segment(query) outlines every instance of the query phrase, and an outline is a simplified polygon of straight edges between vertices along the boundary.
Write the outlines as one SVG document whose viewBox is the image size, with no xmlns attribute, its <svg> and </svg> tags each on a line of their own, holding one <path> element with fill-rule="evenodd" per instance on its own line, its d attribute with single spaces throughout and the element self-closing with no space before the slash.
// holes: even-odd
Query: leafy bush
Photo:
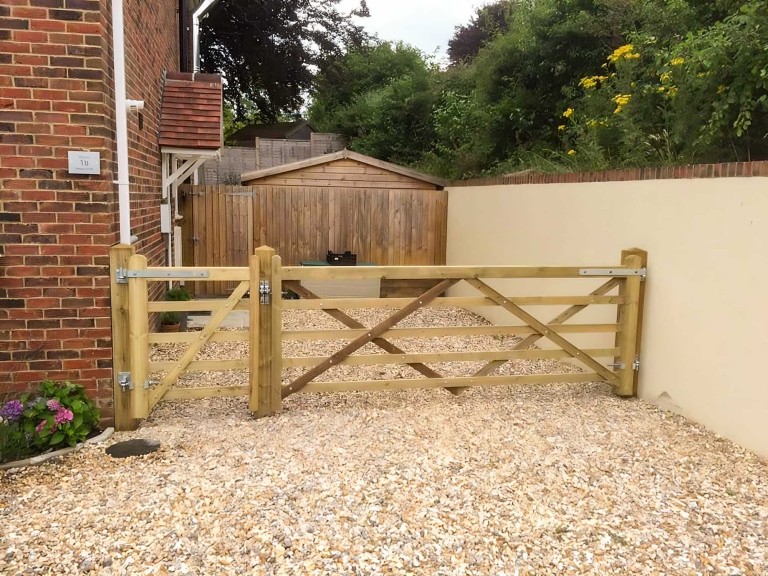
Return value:
<svg viewBox="0 0 768 576">
<path fill-rule="evenodd" d="M 87 396 L 83 387 L 69 382 L 55 382 L 48 380 L 43 382 L 38 392 L 24 394 L 20 398 L 7 401 L 0 409 L 0 461 L 5 462 L 69 446 L 73 446 L 85 440 L 91 432 L 97 428 L 99 420 L 99 413 L 95 405 Z"/>
</svg>

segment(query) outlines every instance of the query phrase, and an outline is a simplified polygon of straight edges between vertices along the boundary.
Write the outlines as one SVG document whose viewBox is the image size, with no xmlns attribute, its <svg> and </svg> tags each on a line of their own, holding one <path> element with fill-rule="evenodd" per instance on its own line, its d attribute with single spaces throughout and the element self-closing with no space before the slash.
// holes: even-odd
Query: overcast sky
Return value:
<svg viewBox="0 0 768 576">
<path fill-rule="evenodd" d="M 437 50 L 438 60 L 443 60 L 447 47 L 448 40 L 452 37 L 456 26 L 468 23 L 476 8 L 486 2 L 482 0 L 367 0 L 371 17 L 360 20 L 368 32 L 377 34 L 382 40 L 395 41 L 400 40 L 417 47 L 430 56 Z M 359 4 L 359 0 L 341 0 L 339 5 L 342 10 L 347 11 Z"/>
</svg>

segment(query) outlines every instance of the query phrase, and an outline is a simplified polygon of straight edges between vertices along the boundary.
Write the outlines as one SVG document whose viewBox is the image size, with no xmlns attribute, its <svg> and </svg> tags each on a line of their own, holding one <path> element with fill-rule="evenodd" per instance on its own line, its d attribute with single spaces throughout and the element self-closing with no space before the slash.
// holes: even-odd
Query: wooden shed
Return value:
<svg viewBox="0 0 768 576">
<path fill-rule="evenodd" d="M 372 263 L 378 265 L 440 265 L 445 263 L 447 199 L 443 180 L 344 149 L 338 152 L 276 167 L 242 174 L 243 186 L 196 186 L 188 188 L 184 204 L 185 264 L 199 266 L 243 266 L 256 247 L 266 245 L 274 247 L 285 265 L 299 265 L 304 262 L 323 260 L 328 251 L 338 252 L 350 251 L 356 254 L 358 263 Z"/>
</svg>

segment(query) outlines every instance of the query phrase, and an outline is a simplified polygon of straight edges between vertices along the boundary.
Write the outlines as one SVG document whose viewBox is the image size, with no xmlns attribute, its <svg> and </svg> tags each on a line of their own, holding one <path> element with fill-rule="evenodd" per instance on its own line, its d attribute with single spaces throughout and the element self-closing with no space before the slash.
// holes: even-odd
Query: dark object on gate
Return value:
<svg viewBox="0 0 768 576">
<path fill-rule="evenodd" d="M 351 266 L 356 266 L 357 260 L 357 254 L 353 253 L 350 251 L 346 251 L 343 253 L 335 253 L 331 251 L 328 251 L 326 258 L 327 263 L 332 265 Z"/>
</svg>

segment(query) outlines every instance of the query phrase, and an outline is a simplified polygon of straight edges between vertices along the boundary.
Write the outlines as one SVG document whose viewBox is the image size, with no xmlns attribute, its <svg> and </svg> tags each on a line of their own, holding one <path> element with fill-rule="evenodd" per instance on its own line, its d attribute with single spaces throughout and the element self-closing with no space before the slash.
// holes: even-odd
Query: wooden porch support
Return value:
<svg viewBox="0 0 768 576">
<path fill-rule="evenodd" d="M 356 351 L 380 336 L 406 317 L 433 300 L 459 280 L 457 279 L 446 279 L 421 295 L 361 336 L 351 342 L 320 364 L 310 369 L 281 390 L 283 398 L 300 390 L 315 378 L 338 364 Z"/>
</svg>

